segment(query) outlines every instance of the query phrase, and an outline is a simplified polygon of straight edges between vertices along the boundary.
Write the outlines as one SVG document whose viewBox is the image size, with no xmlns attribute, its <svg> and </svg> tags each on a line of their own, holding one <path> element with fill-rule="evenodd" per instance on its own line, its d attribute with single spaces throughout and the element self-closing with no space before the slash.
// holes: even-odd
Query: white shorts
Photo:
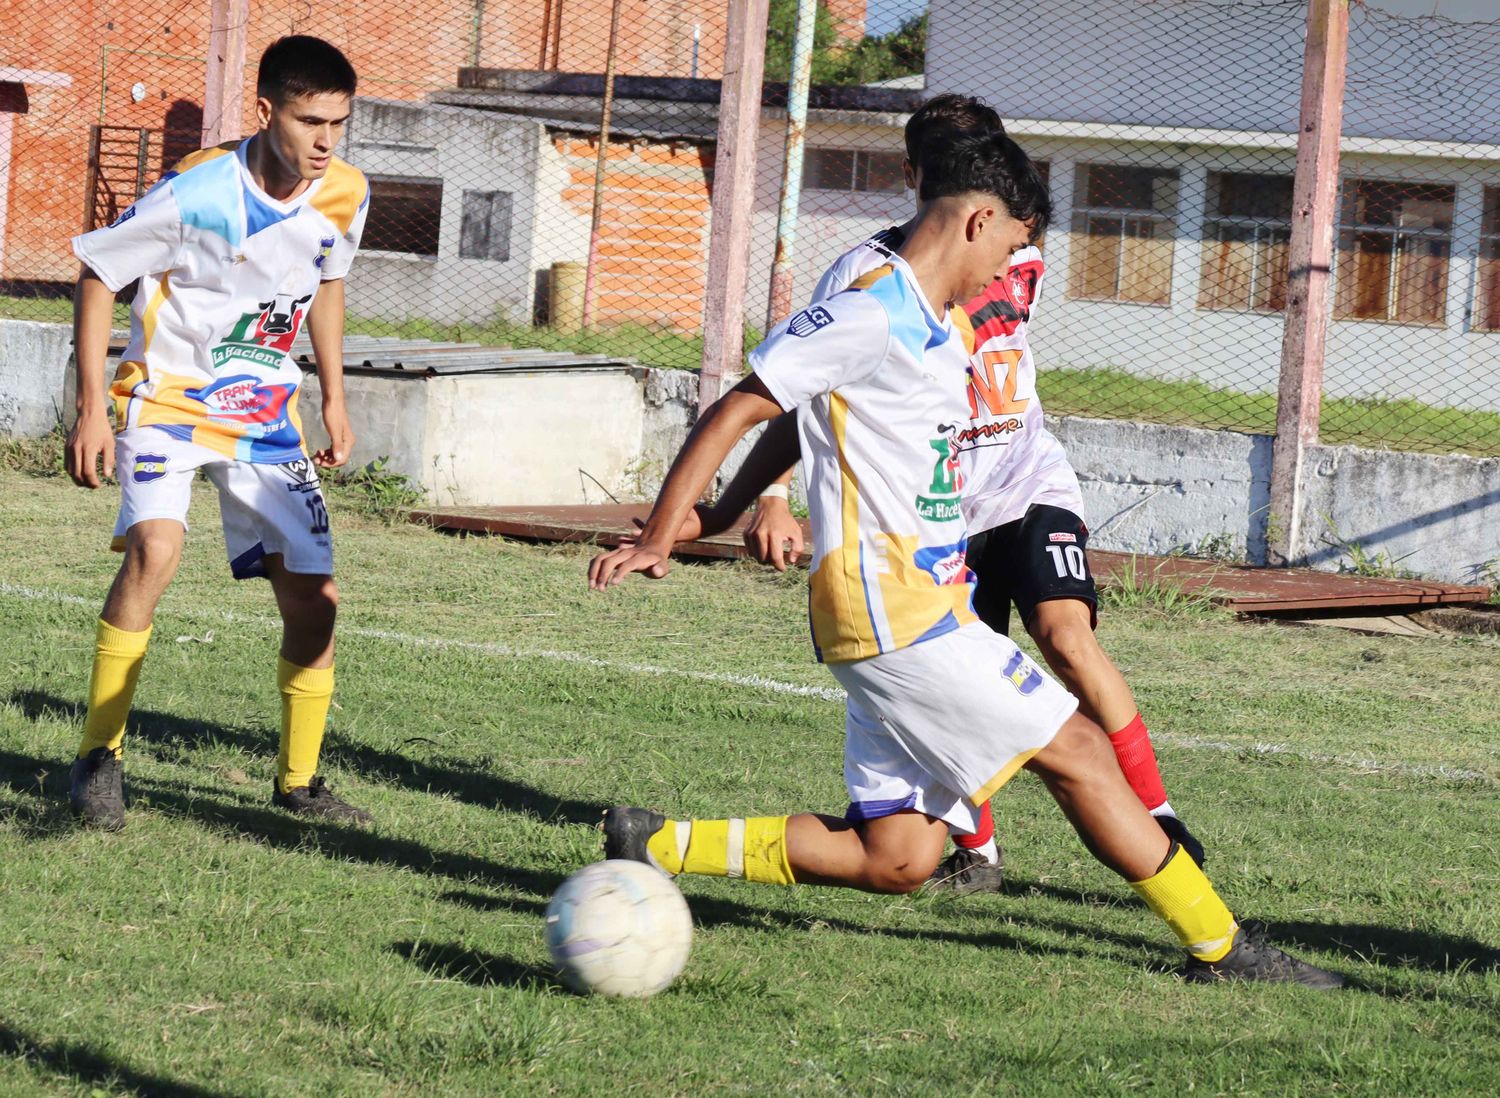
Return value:
<svg viewBox="0 0 1500 1098">
<path fill-rule="evenodd" d="M 318 575 L 332 575 L 333 563 L 328 516 L 315 467 L 309 458 L 278 465 L 240 462 L 188 441 L 175 438 L 156 427 L 132 427 L 120 433 L 116 440 L 116 474 L 122 489 L 122 502 L 114 533 L 113 548 L 122 551 L 126 532 L 136 523 L 152 519 L 171 519 L 186 527 L 193 475 L 200 467 L 218 490 L 223 530 L 231 569 L 236 580 L 266 575 L 264 557 L 279 553 L 286 571 Z"/>
<path fill-rule="evenodd" d="M 911 809 L 944 821 L 955 831 L 974 833 L 983 804 L 1052 738 L 1077 708 L 1077 700 L 1006 638 L 982 624 L 972 624 L 909 647 L 862 660 L 828 665 L 847 693 L 845 776 L 851 804 L 846 815 L 852 820 L 872 819 Z"/>
</svg>

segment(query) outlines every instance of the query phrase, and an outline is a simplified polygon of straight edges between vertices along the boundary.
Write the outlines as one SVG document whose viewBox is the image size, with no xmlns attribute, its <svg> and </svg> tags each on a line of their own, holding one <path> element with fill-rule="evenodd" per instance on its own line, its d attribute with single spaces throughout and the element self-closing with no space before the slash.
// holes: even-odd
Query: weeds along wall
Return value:
<svg viewBox="0 0 1500 1098">
<path fill-rule="evenodd" d="M 255 59 L 283 33 L 316 33 L 343 47 L 360 73 L 360 92 L 342 153 L 373 180 L 363 251 L 347 282 L 351 332 L 622 353 L 650 366 L 693 367 L 699 362 L 728 5 L 724 0 L 408 1 L 89 3 L 53 8 L 0 0 L 0 312 L 17 319 L 66 320 L 75 268 L 69 237 L 112 221 L 204 136 L 252 132 Z M 1030 329 L 1048 411 L 1271 434 L 1275 425 L 1307 6 L 1305 0 L 1069 0 L 933 0 L 928 4 L 838 0 L 817 6 L 810 97 L 794 225 L 781 217 L 795 0 L 771 2 L 743 323 L 753 336 L 780 317 L 769 290 L 779 236 L 794 305 L 804 303 L 827 263 L 872 231 L 907 218 L 914 205 L 901 173 L 903 123 L 922 98 L 944 91 L 983 96 L 1048 175 L 1055 214 L 1042 240 L 1047 272 Z M 1500 454 L 1500 22 L 1402 17 L 1368 4 L 1351 10 L 1321 441 L 1442 453 Z M 207 94 L 208 56 L 241 4 L 247 65 L 226 128 Z"/>
</svg>

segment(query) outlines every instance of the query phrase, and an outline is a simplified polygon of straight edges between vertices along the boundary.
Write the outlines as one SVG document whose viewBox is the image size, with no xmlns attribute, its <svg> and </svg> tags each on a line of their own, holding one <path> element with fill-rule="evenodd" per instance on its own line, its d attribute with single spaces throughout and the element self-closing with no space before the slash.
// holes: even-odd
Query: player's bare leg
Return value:
<svg viewBox="0 0 1500 1098">
<path fill-rule="evenodd" d="M 179 567 L 185 536 L 184 526 L 174 519 L 147 519 L 132 525 L 125 536 L 124 558 L 105 601 L 97 631 L 84 731 L 70 774 L 70 808 L 83 822 L 106 831 L 123 828 L 125 797 L 121 754 L 125 725 L 149 640 L 155 609 Z"/>
<path fill-rule="evenodd" d="M 351 823 L 369 823 L 370 815 L 333 794 L 316 770 L 334 686 L 334 634 L 339 592 L 332 575 L 288 572 L 279 554 L 266 556 L 265 567 L 284 623 L 277 679 L 282 701 L 282 720 L 273 803 L 295 814 Z"/>
<path fill-rule="evenodd" d="M 1079 711 L 1107 731 L 1119 767 L 1142 804 L 1156 817 L 1161 830 L 1184 847 L 1201 867 L 1204 857 L 1202 845 L 1178 819 L 1168 799 L 1150 738 L 1135 699 L 1125 679 L 1099 643 L 1092 624 L 1093 607 L 1079 598 L 1058 598 L 1039 602 L 1026 626 L 1047 663 L 1079 701 Z"/>
</svg>

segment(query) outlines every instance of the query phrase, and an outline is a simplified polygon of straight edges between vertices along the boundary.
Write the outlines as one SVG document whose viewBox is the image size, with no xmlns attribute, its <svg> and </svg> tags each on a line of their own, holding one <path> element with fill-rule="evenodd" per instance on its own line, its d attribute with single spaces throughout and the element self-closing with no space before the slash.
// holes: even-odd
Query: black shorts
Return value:
<svg viewBox="0 0 1500 1098">
<path fill-rule="evenodd" d="M 1088 531 L 1081 517 L 1068 509 L 1033 503 L 1022 518 L 978 534 L 969 539 L 967 561 L 977 580 L 973 606 L 980 619 L 997 633 L 1008 633 L 1010 605 L 1014 601 L 1023 624 L 1028 626 L 1039 602 L 1065 598 L 1079 599 L 1091 605 L 1091 620 L 1097 620 L 1097 591 L 1086 553 Z"/>
</svg>

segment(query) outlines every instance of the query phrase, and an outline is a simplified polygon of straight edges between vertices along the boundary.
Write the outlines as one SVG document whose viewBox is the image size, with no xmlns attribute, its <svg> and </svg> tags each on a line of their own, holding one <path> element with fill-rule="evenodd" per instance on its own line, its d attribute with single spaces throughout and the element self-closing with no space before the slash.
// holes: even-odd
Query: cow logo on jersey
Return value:
<svg viewBox="0 0 1500 1098">
<path fill-rule="evenodd" d="M 1040 672 L 1026 657 L 1022 652 L 1016 651 L 1011 655 L 1003 671 L 1004 677 L 1024 696 L 1028 696 L 1037 690 L 1043 683 L 1043 678 Z"/>
<path fill-rule="evenodd" d="M 939 522 L 956 521 L 962 518 L 960 498 L 963 482 L 959 461 L 959 447 L 956 442 L 956 427 L 941 424 L 939 429 L 945 432 L 943 437 L 930 439 L 928 444 L 934 453 L 933 475 L 927 493 L 918 495 L 915 501 L 918 514 L 925 520 Z"/>
<path fill-rule="evenodd" d="M 160 479 L 166 474 L 167 459 L 165 455 L 142 453 L 136 456 L 133 463 L 133 479 L 140 483 L 146 483 Z"/>
<path fill-rule="evenodd" d="M 252 375 L 234 375 L 221 378 L 204 387 L 185 390 L 185 396 L 204 403 L 211 418 L 242 424 L 246 429 L 246 434 L 255 437 L 265 437 L 290 428 L 290 422 L 285 413 L 288 402 L 296 388 L 289 384 L 264 384 L 262 379 Z"/>
<path fill-rule="evenodd" d="M 315 268 L 322 269 L 332 250 L 336 241 L 335 237 L 330 236 L 320 238 L 320 248 L 313 264 Z"/>
<path fill-rule="evenodd" d="M 270 301 L 258 303 L 259 312 L 245 312 L 223 340 L 210 351 L 214 369 L 219 369 L 236 360 L 270 369 L 280 369 L 305 319 L 307 303 L 313 298 L 311 293 L 296 297 L 289 293 L 277 293 Z"/>
<path fill-rule="evenodd" d="M 833 318 L 828 311 L 820 306 L 811 306 L 794 315 L 788 323 L 788 330 L 791 335 L 800 338 L 805 337 L 820 329 L 833 323 Z"/>
</svg>

